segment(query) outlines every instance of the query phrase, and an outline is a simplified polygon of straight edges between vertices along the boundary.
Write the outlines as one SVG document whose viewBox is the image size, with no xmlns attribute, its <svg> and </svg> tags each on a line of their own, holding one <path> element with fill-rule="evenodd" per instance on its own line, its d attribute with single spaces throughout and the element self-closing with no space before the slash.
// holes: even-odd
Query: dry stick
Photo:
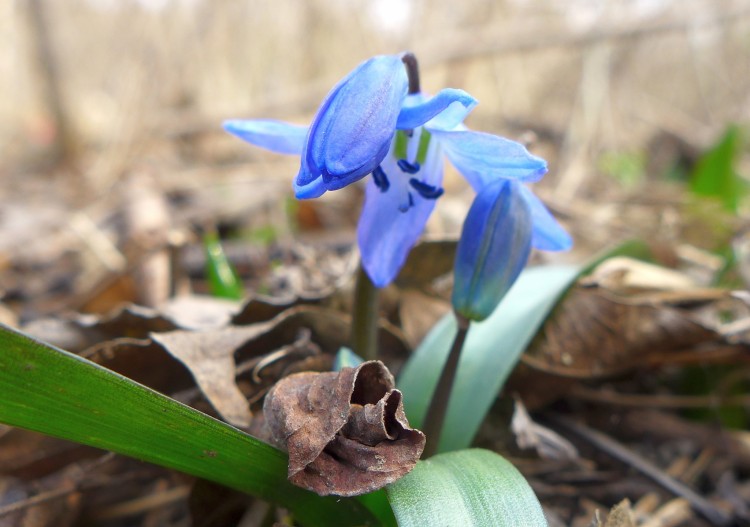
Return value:
<svg viewBox="0 0 750 527">
<path fill-rule="evenodd" d="M 49 5 L 43 0 L 29 0 L 27 4 L 27 26 L 33 46 L 33 58 L 38 67 L 38 83 L 42 91 L 42 97 L 56 128 L 55 151 L 56 162 L 72 162 L 75 152 L 75 145 L 69 120 L 64 105 L 57 59 L 54 52 L 54 45 L 51 39 Z"/>
<path fill-rule="evenodd" d="M 613 405 L 641 408 L 682 409 L 734 407 L 741 407 L 750 408 L 750 395 L 729 395 L 725 396 L 719 395 L 698 396 L 654 395 L 616 392 L 611 390 L 599 390 L 578 386 L 573 388 L 569 394 L 572 398 L 598 404 Z"/>
<path fill-rule="evenodd" d="M 693 509 L 709 520 L 712 524 L 723 527 L 732 525 L 732 517 L 716 507 L 709 501 L 687 486 L 671 477 L 658 467 L 610 437 L 600 432 L 561 416 L 546 414 L 545 418 L 553 423 L 573 432 L 611 456 L 631 466 L 677 496 L 683 497 L 690 502 Z"/>
<path fill-rule="evenodd" d="M 137 515 L 187 498 L 190 494 L 191 490 L 191 486 L 187 485 L 183 485 L 160 492 L 144 496 L 125 502 L 116 504 L 99 511 L 92 515 L 95 521 L 100 521 L 113 520 L 125 517 Z"/>
<path fill-rule="evenodd" d="M 688 20 L 675 20 L 645 25 L 640 23 L 618 28 L 608 28 L 582 34 L 563 32 L 556 34 L 540 34 L 536 32 L 526 35 L 514 35 L 498 41 L 496 30 L 486 35 L 487 42 L 481 42 L 483 35 L 475 31 L 445 36 L 419 46 L 427 51 L 420 53 L 420 63 L 430 68 L 461 61 L 507 54 L 541 51 L 553 48 L 575 48 L 584 47 L 597 42 L 611 40 L 627 40 L 646 37 L 655 37 L 665 33 L 681 32 L 691 27 L 709 27 L 734 23 L 750 15 L 750 9 L 739 9 L 695 24 Z M 319 104 L 322 96 L 330 86 L 328 79 L 321 79 L 305 84 L 304 88 L 290 93 L 283 93 L 279 96 L 247 109 L 240 109 L 239 114 L 275 114 L 287 112 L 292 108 L 307 112 L 313 112 Z M 148 126 L 146 134 L 171 137 L 204 132 L 218 133 L 217 124 L 225 115 L 181 114 L 176 116 L 158 115 Z M 451 42 L 450 50 L 445 49 L 445 42 Z"/>
<path fill-rule="evenodd" d="M 628 40 L 674 32 L 682 32 L 688 29 L 708 27 L 734 23 L 750 16 L 750 9 L 743 7 L 697 23 L 689 19 L 673 20 L 648 24 L 637 23 L 626 26 L 601 28 L 590 32 L 574 34 L 568 32 L 539 34 L 513 35 L 504 40 L 490 38 L 485 42 L 477 42 L 482 36 L 475 33 L 455 36 L 460 40 L 465 35 L 465 43 L 456 45 L 456 39 L 443 37 L 434 43 L 426 43 L 422 47 L 428 51 L 422 54 L 422 63 L 431 66 L 503 54 L 528 52 L 554 48 L 574 48 L 585 47 L 598 42 L 617 40 Z M 447 41 L 451 41 L 451 50 L 445 51 L 445 45 Z M 497 37 L 493 34 L 487 37 Z"/>
<path fill-rule="evenodd" d="M 423 430 L 426 436 L 426 445 L 422 457 L 427 458 L 437 453 L 441 434 L 447 411 L 449 401 L 455 379 L 460 356 L 468 332 L 470 321 L 457 314 L 456 315 L 458 322 L 458 331 L 455 337 L 448 357 L 435 388 L 425 419 Z"/>
</svg>

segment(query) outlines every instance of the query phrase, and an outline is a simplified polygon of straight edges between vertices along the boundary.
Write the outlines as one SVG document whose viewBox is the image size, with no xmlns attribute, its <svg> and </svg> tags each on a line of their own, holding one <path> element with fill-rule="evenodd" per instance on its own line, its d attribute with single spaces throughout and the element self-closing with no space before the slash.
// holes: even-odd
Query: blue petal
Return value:
<svg viewBox="0 0 750 527">
<path fill-rule="evenodd" d="M 519 193 L 521 185 L 513 180 L 497 180 L 478 193 L 465 220 L 456 253 L 452 304 L 457 313 L 471 320 L 478 321 L 486 319 L 494 310 L 516 280 L 526 263 L 531 249 L 532 227 L 532 214 L 526 202 Z"/>
<path fill-rule="evenodd" d="M 311 199 L 319 197 L 325 193 L 327 189 L 326 189 L 322 178 L 311 178 L 304 162 L 303 162 L 297 177 L 293 183 L 293 187 L 296 199 Z"/>
<path fill-rule="evenodd" d="M 389 155 L 382 166 L 392 182 L 391 186 L 385 193 L 377 187 L 372 179 L 367 182 L 364 208 L 358 224 L 358 239 L 363 265 L 368 275 L 377 287 L 385 287 L 394 280 L 405 261 L 410 250 L 418 240 L 436 203 L 435 199 L 424 199 L 415 192 L 411 192 L 413 205 L 409 207 L 409 189 L 408 180 L 395 163 L 395 159 Z M 427 183 L 438 187 L 442 181 L 442 164 L 428 161 L 423 169 Z M 437 153 L 427 157 L 440 161 Z"/>
<path fill-rule="evenodd" d="M 326 189 L 331 190 L 341 188 L 367 175 L 379 165 L 385 156 L 395 132 L 397 117 L 409 86 L 405 69 L 399 56 L 378 56 L 364 62 L 333 88 L 324 101 L 313 122 L 305 146 L 304 162 L 310 179 L 323 178 Z M 311 181 L 299 181 L 299 186 L 306 186 Z"/>
<path fill-rule="evenodd" d="M 243 120 L 236 119 L 224 121 L 223 128 L 228 132 L 254 145 L 282 154 L 302 154 L 308 127 L 295 125 L 274 120 Z"/>
<path fill-rule="evenodd" d="M 535 249 L 550 251 L 561 251 L 568 250 L 572 247 L 573 243 L 572 237 L 564 230 L 541 201 L 535 196 L 531 190 L 520 184 L 521 195 L 529 207 L 532 216 L 533 226 L 532 245 Z"/>
<path fill-rule="evenodd" d="M 478 193 L 489 183 L 499 178 L 508 179 L 516 179 L 529 182 L 539 180 L 547 171 L 546 161 L 530 154 L 524 146 L 514 141 L 490 134 L 468 130 L 448 131 L 429 128 L 434 138 L 438 140 L 447 156 L 455 167 L 469 182 Z"/>
<path fill-rule="evenodd" d="M 441 125 L 451 128 L 462 122 L 465 117 L 477 104 L 477 100 L 463 90 L 455 89 L 443 89 L 436 96 L 424 101 L 424 96 L 418 95 L 409 96 L 400 112 L 396 126 L 399 129 L 413 129 L 423 125 L 443 112 L 449 109 L 446 116 L 440 121 Z"/>
</svg>

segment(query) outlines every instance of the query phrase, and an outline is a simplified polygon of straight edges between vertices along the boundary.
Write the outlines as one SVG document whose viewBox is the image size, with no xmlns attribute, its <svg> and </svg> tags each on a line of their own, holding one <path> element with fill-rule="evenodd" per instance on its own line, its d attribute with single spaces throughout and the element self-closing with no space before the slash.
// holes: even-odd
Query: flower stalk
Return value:
<svg viewBox="0 0 750 527">
<path fill-rule="evenodd" d="M 379 300 L 379 291 L 370 278 L 364 268 L 360 265 L 357 273 L 354 296 L 354 305 L 352 323 L 351 345 L 353 352 L 366 361 L 378 359 L 377 343 Z"/>
<path fill-rule="evenodd" d="M 427 439 L 423 457 L 427 458 L 435 455 L 438 451 L 442 429 L 444 423 L 451 394 L 456 376 L 459 360 L 470 325 L 470 320 L 456 313 L 458 329 L 446 362 L 444 366 L 432 397 L 425 419 L 423 429 Z"/>
</svg>

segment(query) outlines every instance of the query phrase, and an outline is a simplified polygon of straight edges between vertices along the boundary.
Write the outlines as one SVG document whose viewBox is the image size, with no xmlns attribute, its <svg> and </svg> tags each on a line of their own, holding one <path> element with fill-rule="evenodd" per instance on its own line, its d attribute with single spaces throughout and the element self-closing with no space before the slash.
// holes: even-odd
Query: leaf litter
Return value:
<svg viewBox="0 0 750 527">
<path fill-rule="evenodd" d="M 723 259 L 709 252 L 729 243 L 743 256 L 747 245 L 736 218 L 677 193 L 672 185 L 641 199 L 630 195 L 609 204 L 581 200 L 556 206 L 564 210 L 586 256 L 610 241 L 635 235 L 653 243 L 656 263 L 610 258 L 570 290 L 522 359 L 481 433 L 477 444 L 499 450 L 524 471 L 542 501 L 551 525 L 590 526 L 703 526 L 722 523 L 729 516 L 739 525 L 750 521 L 750 437 L 748 433 L 748 314 L 746 292 L 747 258 L 740 257 L 733 286 L 714 287 Z M 267 428 L 262 409 L 265 394 L 290 379 L 329 375 L 335 352 L 348 343 L 350 277 L 355 265 L 351 218 L 341 219 L 360 196 L 347 194 L 337 203 L 303 203 L 293 215 L 291 227 L 274 212 L 287 193 L 286 182 L 253 181 L 254 186 L 206 187 L 189 169 L 162 175 L 135 166 L 118 191 L 131 186 L 131 194 L 115 192 L 82 208 L 48 200 L 34 215 L 11 199 L 3 200 L 0 218 L 0 291 L 2 320 L 261 436 Z M 174 472 L 21 430 L 0 428 L 0 525 L 26 526 L 97 525 L 238 525 L 244 515 L 257 512 L 257 501 Z M 444 237 L 417 246 L 397 282 L 384 296 L 380 341 L 386 363 L 393 372 L 446 309 L 455 239 Z M 205 256 L 195 234 L 217 226 L 228 257 L 238 269 L 250 294 L 240 303 L 206 297 Z M 346 417 L 367 427 L 386 415 L 404 429 L 391 385 L 379 399 L 349 410 Z M 271 243 L 248 242 L 249 223 L 272 226 L 277 231 Z M 348 470 L 372 475 L 373 459 L 356 448 Z M 314 452 L 339 451 L 329 432 L 318 439 Z M 293 466 L 304 475 L 311 453 Z M 225 173 L 221 166 L 208 166 L 206 175 Z M 513 432 L 511 406 L 519 400 Z M 692 376 L 697 372 L 706 382 L 697 387 Z M 351 383 L 335 404 L 343 406 Z M 283 512 L 265 510 L 267 514 L 283 520 Z M 597 443 L 598 433 L 616 441 Z M 675 488 L 693 491 L 679 498 Z M 730 421 L 727 409 L 739 410 Z M 44 192 L 58 192 L 52 182 Z"/>
</svg>

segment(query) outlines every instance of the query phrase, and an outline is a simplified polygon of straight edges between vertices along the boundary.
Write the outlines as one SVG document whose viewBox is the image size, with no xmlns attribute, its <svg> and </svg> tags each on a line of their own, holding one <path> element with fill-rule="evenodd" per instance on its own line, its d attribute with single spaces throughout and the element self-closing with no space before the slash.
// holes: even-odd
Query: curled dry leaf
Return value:
<svg viewBox="0 0 750 527">
<path fill-rule="evenodd" d="M 425 438 L 423 433 L 410 427 L 403 410 L 402 395 L 394 386 L 394 378 L 380 361 L 370 361 L 353 368 L 344 368 L 339 372 L 314 373 L 305 372 L 288 376 L 277 383 L 267 396 L 264 405 L 264 413 L 273 441 L 289 452 L 289 480 L 296 485 L 323 495 L 353 496 L 373 491 L 402 477 L 414 467 L 424 448 Z"/>
</svg>

